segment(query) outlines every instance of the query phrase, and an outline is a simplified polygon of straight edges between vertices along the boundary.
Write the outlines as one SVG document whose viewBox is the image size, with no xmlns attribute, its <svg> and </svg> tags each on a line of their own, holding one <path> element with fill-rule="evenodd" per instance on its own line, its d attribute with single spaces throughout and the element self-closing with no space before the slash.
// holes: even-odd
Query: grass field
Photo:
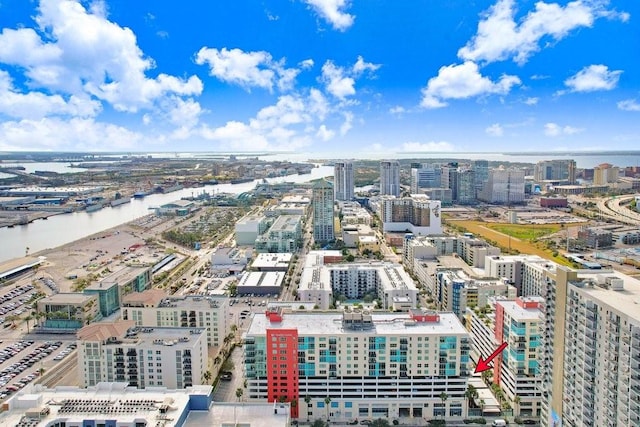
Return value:
<svg viewBox="0 0 640 427">
<path fill-rule="evenodd" d="M 447 220 L 446 224 L 463 229 L 485 239 L 490 242 L 500 247 L 504 252 L 518 253 L 536 255 L 553 261 L 559 264 L 572 267 L 572 263 L 561 255 L 549 249 L 545 248 L 543 244 L 534 242 L 535 239 L 552 233 L 561 229 L 560 224 L 528 225 L 490 223 L 478 221 L 462 220 Z"/>
<path fill-rule="evenodd" d="M 499 232 L 521 240 L 532 241 L 538 238 L 543 237 L 558 232 L 561 228 L 561 226 L 557 224 L 533 225 L 525 224 L 508 224 L 486 223 L 486 227 Z"/>
</svg>

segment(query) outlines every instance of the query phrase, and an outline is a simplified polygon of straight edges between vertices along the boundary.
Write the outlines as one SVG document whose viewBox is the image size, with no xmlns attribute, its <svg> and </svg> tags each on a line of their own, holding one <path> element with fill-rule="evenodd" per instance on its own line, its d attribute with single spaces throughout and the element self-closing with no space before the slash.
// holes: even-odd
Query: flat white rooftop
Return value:
<svg viewBox="0 0 640 427">
<path fill-rule="evenodd" d="M 260 313 L 254 315 L 246 336 L 260 336 L 265 334 L 267 329 L 297 329 L 299 335 L 311 336 L 318 335 L 350 335 L 357 334 L 386 335 L 467 335 L 468 333 L 454 313 L 438 313 L 441 319 L 436 322 L 413 322 L 408 314 L 392 313 L 372 313 L 373 329 L 355 330 L 343 329 L 342 324 L 343 317 L 342 312 L 307 313 L 297 312 L 295 313 L 284 313 L 281 322 L 272 322 L 264 315 Z"/>
<path fill-rule="evenodd" d="M 596 285 L 595 286 L 583 287 L 579 290 L 595 299 L 601 301 L 605 304 L 639 322 L 640 322 L 640 280 L 612 270 L 599 270 L 596 272 L 590 272 L 582 271 L 578 272 L 578 279 L 591 279 L 592 281 L 602 283 L 606 277 L 613 277 L 623 280 L 623 290 L 618 290 L 606 289 Z"/>
<path fill-rule="evenodd" d="M 191 396 L 200 396 L 204 399 L 212 393 L 212 387 L 207 385 L 195 386 L 180 390 L 173 390 L 160 387 L 143 389 L 128 387 L 126 383 L 100 383 L 94 387 L 84 388 L 61 386 L 51 389 L 37 385 L 28 385 L 7 401 L 8 410 L 0 414 L 0 426 L 22 426 L 38 427 L 50 425 L 57 420 L 76 425 L 84 425 L 83 420 L 98 420 L 117 419 L 119 423 L 127 423 L 134 426 L 136 421 L 140 422 L 147 421 L 152 427 L 157 420 L 165 419 L 164 427 L 176 427 L 183 413 L 189 410 L 189 403 Z M 26 416 L 40 414 L 39 418 Z"/>
<path fill-rule="evenodd" d="M 512 319 L 520 321 L 540 321 L 542 318 L 542 311 L 538 308 L 524 308 L 519 305 L 514 301 L 498 301 L 498 303 L 504 307 L 505 312 L 509 314 Z M 544 298 L 538 297 L 535 299 L 541 301 L 539 302 L 544 302 Z"/>
</svg>

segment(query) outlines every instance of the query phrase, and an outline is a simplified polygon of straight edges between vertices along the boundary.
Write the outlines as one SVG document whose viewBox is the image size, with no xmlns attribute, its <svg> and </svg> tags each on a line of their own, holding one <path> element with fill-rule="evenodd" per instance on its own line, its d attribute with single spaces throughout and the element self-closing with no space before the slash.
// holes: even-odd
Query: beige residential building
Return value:
<svg viewBox="0 0 640 427">
<path fill-rule="evenodd" d="M 225 337 L 230 331 L 231 323 L 229 317 L 229 302 L 227 297 L 209 296 L 186 296 L 180 297 L 167 295 L 163 290 L 153 289 L 144 292 L 131 294 L 124 297 L 121 311 L 122 319 L 134 321 L 134 326 L 147 327 L 177 327 L 190 328 L 194 327 L 206 329 L 206 343 L 212 347 L 220 347 L 223 343 Z"/>
<path fill-rule="evenodd" d="M 207 370 L 208 361 L 205 328 L 170 328 L 158 327 L 152 328 L 136 327 L 132 320 L 111 323 L 98 323 L 86 326 L 77 332 L 79 381 L 81 387 L 94 386 L 102 382 L 128 382 L 130 386 L 140 388 L 159 386 L 176 389 L 205 384 L 204 374 Z"/>
</svg>

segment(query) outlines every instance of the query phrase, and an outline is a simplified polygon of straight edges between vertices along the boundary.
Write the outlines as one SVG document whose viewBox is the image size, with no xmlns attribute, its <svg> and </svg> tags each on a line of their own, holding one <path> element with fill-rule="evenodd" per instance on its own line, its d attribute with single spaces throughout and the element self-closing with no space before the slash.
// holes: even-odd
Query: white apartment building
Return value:
<svg viewBox="0 0 640 427">
<path fill-rule="evenodd" d="M 371 225 L 371 214 L 357 202 L 338 202 L 341 218 L 341 225 L 352 225 L 356 224 Z"/>
<path fill-rule="evenodd" d="M 257 237 L 268 229 L 269 222 L 267 220 L 263 215 L 248 215 L 237 221 L 235 225 L 235 236 L 236 244 L 240 246 L 245 245 L 253 245 Z"/>
<path fill-rule="evenodd" d="M 398 161 L 380 161 L 380 195 L 390 195 L 399 197 L 401 192 L 400 183 L 400 166 Z"/>
<path fill-rule="evenodd" d="M 556 265 L 555 263 L 535 255 L 499 255 L 486 257 L 485 262 L 485 272 L 487 276 L 501 278 L 505 278 L 518 289 L 519 296 L 541 296 L 545 282 L 545 271 L 555 271 Z"/>
<path fill-rule="evenodd" d="M 545 366 L 547 375 L 546 390 L 550 395 L 550 407 L 546 410 L 542 425 L 551 425 L 554 419 L 561 419 L 564 426 L 623 426 L 640 425 L 640 311 L 637 306 L 640 299 L 640 280 L 613 271 L 578 271 L 556 280 L 547 298 L 546 326 L 552 328 L 558 340 L 563 339 L 562 356 L 550 352 Z M 582 396 L 578 402 L 573 396 Z"/>
<path fill-rule="evenodd" d="M 247 389 L 245 393 L 249 399 L 296 401 L 299 409 L 299 418 L 324 419 L 340 422 L 357 418 L 361 420 L 374 418 L 399 419 L 403 425 L 412 421 L 442 417 L 460 419 L 466 415 L 465 393 L 471 368 L 469 358 L 470 342 L 468 333 L 454 314 L 412 310 L 408 313 L 331 312 L 314 313 L 271 311 L 253 316 L 245 336 L 244 361 Z M 441 398 L 441 393 L 446 393 L 446 399 Z M 270 355 L 278 354 L 274 361 Z"/>
<path fill-rule="evenodd" d="M 409 197 L 405 197 L 399 198 L 391 196 L 382 196 L 379 201 L 379 213 L 383 226 L 383 232 L 401 232 L 406 231 L 418 235 L 427 235 L 442 234 L 441 215 L 440 216 L 441 202 L 437 200 L 430 200 L 426 195 L 414 194 Z"/>
<path fill-rule="evenodd" d="M 336 201 L 346 201 L 354 199 L 354 170 L 353 163 L 348 161 L 339 161 L 334 163 L 334 195 Z"/>
<path fill-rule="evenodd" d="M 135 326 L 142 327 L 161 327 L 206 328 L 206 344 L 211 347 L 218 347 L 222 346 L 224 338 L 230 331 L 231 323 L 229 319 L 229 302 L 227 297 L 209 296 L 169 296 L 163 291 L 156 288 L 139 293 L 129 294 L 123 298 L 121 314 L 123 320 L 132 320 Z"/>
<path fill-rule="evenodd" d="M 488 256 L 492 256 L 499 255 L 501 252 L 499 248 L 490 245 L 482 239 L 475 238 L 470 234 L 469 233 L 457 237 L 456 253 L 468 264 L 474 267 L 481 268 L 485 268 L 485 261 Z"/>
<path fill-rule="evenodd" d="M 391 308 L 398 309 L 406 307 L 408 302 L 409 307 L 416 307 L 418 291 L 413 280 L 399 264 L 384 262 L 350 263 L 346 264 L 339 263 L 325 264 L 322 257 L 310 252 L 303 270 L 298 288 L 299 301 L 316 303 L 320 309 L 328 309 L 338 294 L 350 299 L 363 299 L 367 294 L 379 301 L 383 308 L 387 309 Z"/>
<path fill-rule="evenodd" d="M 509 346 L 494 360 L 493 382 L 499 385 L 516 416 L 540 416 L 542 395 L 541 386 L 541 377 L 538 367 L 538 359 L 541 354 L 541 326 L 543 322 L 542 305 L 545 301 L 540 297 L 511 299 L 491 298 L 488 308 L 467 308 L 467 324 L 470 329 L 473 343 L 472 358 L 476 359 L 480 356 L 486 359 L 501 343 L 506 342 Z"/>
<path fill-rule="evenodd" d="M 267 252 L 285 253 L 288 252 L 296 252 L 302 243 L 302 216 L 298 215 L 280 215 L 266 232 L 258 237 L 255 242 L 255 250 L 262 253 Z"/>
<path fill-rule="evenodd" d="M 207 370 L 208 362 L 206 332 L 205 328 L 167 328 L 163 327 L 147 328 L 136 327 L 133 320 L 125 320 L 113 323 L 98 323 L 85 326 L 77 332 L 79 383 L 81 387 L 94 386 L 101 382 L 128 382 L 130 386 L 141 388 L 156 386 L 172 388 L 184 388 L 205 383 L 204 374 Z"/>
<path fill-rule="evenodd" d="M 500 296 L 513 299 L 517 296 L 516 292 L 516 288 L 511 285 L 505 279 L 495 279 L 470 277 L 463 269 L 451 269 L 447 267 L 436 268 L 435 279 L 435 297 L 443 310 L 452 312 L 462 319 L 466 311 L 467 307 L 482 307 L 488 304 L 490 298 Z"/>
</svg>

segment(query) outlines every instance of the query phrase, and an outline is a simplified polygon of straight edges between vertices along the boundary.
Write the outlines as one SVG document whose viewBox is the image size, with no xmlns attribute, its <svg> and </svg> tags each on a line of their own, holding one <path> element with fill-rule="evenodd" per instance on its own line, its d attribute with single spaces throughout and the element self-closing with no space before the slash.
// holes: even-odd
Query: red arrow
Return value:
<svg viewBox="0 0 640 427">
<path fill-rule="evenodd" d="M 482 356 L 480 356 L 476 367 L 474 373 L 484 372 L 492 367 L 488 364 L 496 357 L 506 348 L 508 344 L 507 342 L 503 342 L 486 360 L 483 360 Z"/>
</svg>

